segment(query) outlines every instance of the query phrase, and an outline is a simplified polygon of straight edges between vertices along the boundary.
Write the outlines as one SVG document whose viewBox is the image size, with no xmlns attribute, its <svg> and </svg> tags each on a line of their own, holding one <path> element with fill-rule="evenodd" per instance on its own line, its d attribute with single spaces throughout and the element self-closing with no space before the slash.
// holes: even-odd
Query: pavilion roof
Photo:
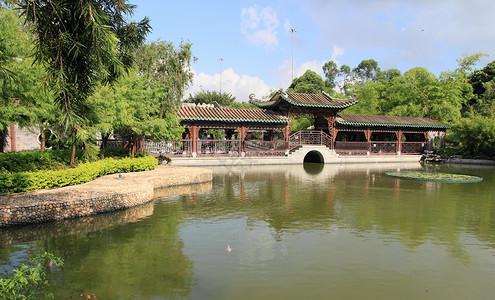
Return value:
<svg viewBox="0 0 495 300">
<path fill-rule="evenodd" d="M 359 102 L 357 99 L 340 99 L 332 97 L 326 93 L 316 94 L 294 93 L 287 93 L 282 91 L 278 91 L 270 100 L 266 101 L 255 99 L 253 94 L 251 97 L 250 102 L 259 107 L 268 109 L 273 108 L 277 106 L 282 102 L 286 102 L 293 106 L 304 108 L 320 108 L 343 109 L 351 106 Z"/>
<path fill-rule="evenodd" d="M 369 115 L 347 114 L 338 114 L 336 120 L 337 123 L 341 125 L 354 126 L 374 126 L 397 127 L 407 127 L 426 128 L 430 128 L 447 129 L 452 127 L 447 124 L 429 118 L 411 117 L 386 116 L 382 115 Z"/>
<path fill-rule="evenodd" d="M 214 121 L 232 123 L 242 122 L 263 123 L 288 123 L 291 121 L 286 116 L 279 112 L 261 109 L 251 109 L 229 108 L 207 105 L 184 104 L 180 109 L 178 113 L 178 117 L 186 121 Z"/>
</svg>

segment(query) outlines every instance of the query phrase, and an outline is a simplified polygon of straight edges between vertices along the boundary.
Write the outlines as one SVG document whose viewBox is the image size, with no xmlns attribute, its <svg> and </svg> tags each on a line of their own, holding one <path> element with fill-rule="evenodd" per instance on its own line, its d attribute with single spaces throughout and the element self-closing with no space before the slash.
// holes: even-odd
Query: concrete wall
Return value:
<svg viewBox="0 0 495 300">
<path fill-rule="evenodd" d="M 35 128 L 21 128 L 17 123 L 12 126 L 8 127 L 8 134 L 6 146 L 4 148 L 4 152 L 18 151 L 35 150 L 40 149 L 41 146 L 38 140 L 39 131 Z M 14 138 L 16 144 L 12 144 L 12 137 Z M 12 127 L 14 129 L 12 134 Z"/>
</svg>

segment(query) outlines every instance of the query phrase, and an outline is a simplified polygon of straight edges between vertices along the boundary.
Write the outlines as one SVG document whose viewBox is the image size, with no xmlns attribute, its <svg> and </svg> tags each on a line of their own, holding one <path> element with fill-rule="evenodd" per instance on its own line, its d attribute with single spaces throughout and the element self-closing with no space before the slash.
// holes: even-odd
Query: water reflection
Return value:
<svg viewBox="0 0 495 300">
<path fill-rule="evenodd" d="M 480 217 L 484 220 L 493 220 L 495 206 L 488 196 L 493 192 L 493 168 L 470 168 L 466 173 L 477 174 L 489 171 L 484 183 L 476 184 L 448 184 L 432 182 L 410 181 L 385 177 L 384 172 L 391 170 L 411 170 L 423 168 L 419 163 L 395 165 L 327 165 L 319 164 L 287 166 L 272 166 L 268 168 L 260 166 L 235 170 L 214 169 L 214 189 L 210 195 L 191 201 L 190 197 L 182 197 L 184 214 L 191 218 L 214 218 L 235 212 L 245 214 L 250 219 L 266 222 L 269 227 L 273 229 L 273 236 L 280 242 L 285 232 L 321 229 L 330 230 L 349 229 L 359 235 L 365 234 L 371 231 L 385 235 L 387 239 L 399 241 L 408 248 L 414 249 L 428 241 L 448 245 L 452 255 L 466 261 L 466 255 L 459 246 L 459 241 L 466 230 L 479 234 L 480 239 L 490 238 L 487 245 L 493 245 L 494 238 L 479 231 Z M 483 226 L 489 232 L 493 232 L 495 224 L 489 224 L 484 221 Z M 477 200 L 471 197 L 478 194 Z"/>
<path fill-rule="evenodd" d="M 307 174 L 316 175 L 320 173 L 324 168 L 324 164 L 322 163 L 304 163 L 303 166 L 304 170 Z"/>
<path fill-rule="evenodd" d="M 126 218 L 119 217 L 120 212 L 105 221 L 76 219 L 64 224 L 47 224 L 46 230 L 15 229 L 0 232 L 2 240 L 9 241 L 0 246 L 0 257 L 3 263 L 22 252 L 51 251 L 65 259 L 67 265 L 52 274 L 51 280 L 56 298 L 62 299 L 76 292 L 92 292 L 102 299 L 159 298 L 224 299 L 277 299 L 326 298 L 345 299 L 378 298 L 383 299 L 422 298 L 427 294 L 434 299 L 490 297 L 495 291 L 490 281 L 495 275 L 494 255 L 495 251 L 495 168 L 440 166 L 427 166 L 428 170 L 473 174 L 485 177 L 481 183 L 464 184 L 410 181 L 387 177 L 383 173 L 393 170 L 416 170 L 424 167 L 414 164 L 251 166 L 236 169 L 215 168 L 213 184 L 158 191 L 154 206 Z M 231 252 L 225 251 L 228 245 L 232 248 Z"/>
</svg>

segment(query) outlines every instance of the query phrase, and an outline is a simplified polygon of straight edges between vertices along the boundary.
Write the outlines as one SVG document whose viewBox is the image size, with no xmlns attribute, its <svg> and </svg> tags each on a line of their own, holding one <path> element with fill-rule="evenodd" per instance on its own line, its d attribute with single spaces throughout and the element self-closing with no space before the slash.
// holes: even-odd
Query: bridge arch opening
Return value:
<svg viewBox="0 0 495 300">
<path fill-rule="evenodd" d="M 313 151 L 309 151 L 305 156 L 303 162 L 306 163 L 324 163 L 324 158 L 322 154 L 318 151 L 314 150 Z"/>
</svg>

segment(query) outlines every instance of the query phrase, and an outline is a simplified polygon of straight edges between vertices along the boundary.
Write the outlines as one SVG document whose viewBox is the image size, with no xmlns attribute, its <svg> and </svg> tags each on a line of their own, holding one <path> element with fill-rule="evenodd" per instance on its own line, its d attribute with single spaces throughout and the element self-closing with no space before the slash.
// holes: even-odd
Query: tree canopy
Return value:
<svg viewBox="0 0 495 300">
<path fill-rule="evenodd" d="M 229 93 L 224 92 L 210 91 L 206 91 L 202 90 L 204 91 L 197 92 L 193 95 L 190 94 L 188 98 L 184 102 L 190 103 L 203 104 L 201 103 L 209 104 L 213 104 L 217 103 L 221 106 L 228 107 L 235 103 L 236 98 Z"/>
<path fill-rule="evenodd" d="M 298 93 L 308 93 L 312 94 L 316 93 L 320 93 L 325 90 L 325 84 L 322 78 L 318 74 L 311 70 L 307 70 L 301 77 L 295 78 L 292 83 L 286 91 Z"/>
<path fill-rule="evenodd" d="M 62 113 L 63 124 L 72 135 L 72 148 L 71 165 L 74 160 L 76 137 L 77 132 L 79 138 L 84 137 L 85 117 L 89 112 L 87 99 L 94 91 L 95 86 L 101 81 L 110 82 L 124 74 L 129 65 L 132 52 L 143 41 L 150 28 L 148 20 L 144 19 L 137 24 L 126 24 L 125 16 L 131 14 L 134 7 L 123 0 L 89 0 L 73 1 L 55 0 L 50 2 L 30 0 L 20 0 L 22 14 L 30 25 L 35 37 L 35 56 L 37 61 L 42 63 L 47 72 L 50 86 L 55 92 L 55 101 Z"/>
</svg>

